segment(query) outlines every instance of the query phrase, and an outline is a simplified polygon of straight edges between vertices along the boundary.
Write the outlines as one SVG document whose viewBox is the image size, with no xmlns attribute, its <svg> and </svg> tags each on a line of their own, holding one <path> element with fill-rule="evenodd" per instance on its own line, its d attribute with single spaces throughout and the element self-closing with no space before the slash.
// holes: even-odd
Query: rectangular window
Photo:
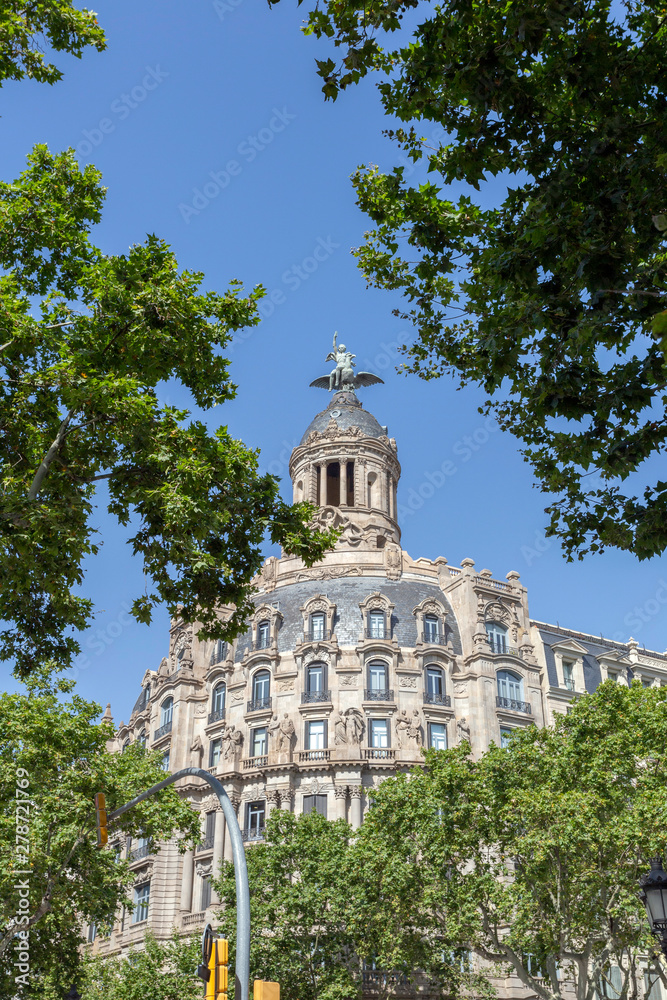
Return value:
<svg viewBox="0 0 667 1000">
<path fill-rule="evenodd" d="M 214 766 L 218 764 L 220 760 L 222 742 L 221 737 L 211 742 L 210 747 L 209 762 L 209 766 Z"/>
<path fill-rule="evenodd" d="M 308 745 L 307 749 L 312 750 L 321 750 L 326 748 L 326 724 L 324 720 L 312 721 L 307 723 L 307 735 Z"/>
<path fill-rule="evenodd" d="M 437 697 L 442 697 L 443 693 L 443 680 L 442 671 L 438 668 L 427 668 L 427 694 Z"/>
<path fill-rule="evenodd" d="M 205 910 L 210 905 L 211 899 L 211 884 L 209 876 L 204 876 L 201 883 L 200 910 Z"/>
<path fill-rule="evenodd" d="M 387 690 L 387 670 L 385 664 L 371 664 L 369 669 L 370 685 L 371 691 L 378 692 Z"/>
<path fill-rule="evenodd" d="M 135 906 L 133 914 L 132 922 L 137 923 L 146 920 L 148 916 L 150 889 L 150 883 L 148 882 L 135 888 L 134 900 Z"/>
<path fill-rule="evenodd" d="M 439 750 L 443 750 L 447 749 L 447 737 L 446 726 L 443 724 L 430 723 L 429 726 L 429 743 L 430 747 Z"/>
<path fill-rule="evenodd" d="M 662 995 L 661 982 L 658 973 L 653 969 L 647 969 L 644 974 L 644 1000 L 662 1000 Z"/>
<path fill-rule="evenodd" d="M 439 634 L 439 621 L 437 617 L 428 614 L 424 619 L 424 632 L 425 640 L 431 642 L 437 642 Z"/>
<path fill-rule="evenodd" d="M 247 808 L 247 831 L 252 836 L 256 836 L 264 829 L 265 823 L 265 802 L 260 802 L 248 803 Z"/>
<path fill-rule="evenodd" d="M 324 666 L 319 664 L 308 667 L 308 693 L 314 694 L 317 693 L 321 693 L 324 689 Z"/>
<path fill-rule="evenodd" d="M 316 811 L 326 819 L 327 813 L 327 795 L 305 795 L 303 799 L 303 813 L 305 814 Z"/>
<path fill-rule="evenodd" d="M 370 638 L 385 638 L 385 614 L 381 611 L 372 611 L 369 616 L 370 632 Z"/>
<path fill-rule="evenodd" d="M 389 746 L 388 737 L 388 721 L 385 719 L 372 719 L 370 722 L 370 745 L 374 748 L 386 748 Z"/>
<path fill-rule="evenodd" d="M 216 811 L 210 811 L 206 813 L 205 839 L 206 843 L 212 845 L 214 839 L 216 822 Z"/>
<path fill-rule="evenodd" d="M 509 740 L 512 734 L 512 727 L 500 727 L 500 747 L 505 748 L 508 744 Z"/>
<path fill-rule="evenodd" d="M 563 661 L 563 673 L 564 687 L 570 691 L 574 691 L 574 663 L 567 661 Z"/>
<path fill-rule="evenodd" d="M 323 640 L 325 636 L 325 615 L 322 613 L 315 613 L 311 615 L 311 638 L 314 640 Z"/>
<path fill-rule="evenodd" d="M 647 688 L 651 688 L 653 685 L 653 681 L 650 679 L 646 678 L 642 678 L 642 687 Z"/>
<path fill-rule="evenodd" d="M 162 760 L 162 766 L 163 770 L 168 771 L 170 768 L 170 750 L 168 749 L 163 753 Z"/>
<path fill-rule="evenodd" d="M 260 727 L 253 730 L 251 736 L 251 756 L 264 756 L 267 752 L 267 731 L 266 727 Z"/>
<path fill-rule="evenodd" d="M 622 976 L 621 969 L 617 966 L 611 966 L 600 976 L 599 985 L 599 995 L 607 1000 L 619 1000 L 622 990 Z"/>
<path fill-rule="evenodd" d="M 97 929 L 95 923 L 90 923 L 88 930 L 88 943 L 93 943 L 96 937 Z"/>
<path fill-rule="evenodd" d="M 617 673 L 612 671 L 608 671 L 608 679 L 615 683 L 617 683 L 618 679 L 618 675 Z"/>
</svg>

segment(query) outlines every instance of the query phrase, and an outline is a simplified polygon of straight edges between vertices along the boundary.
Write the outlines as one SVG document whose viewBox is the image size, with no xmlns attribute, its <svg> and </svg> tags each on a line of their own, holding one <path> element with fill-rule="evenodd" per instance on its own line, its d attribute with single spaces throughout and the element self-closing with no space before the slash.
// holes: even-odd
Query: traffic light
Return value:
<svg viewBox="0 0 667 1000">
<path fill-rule="evenodd" d="M 280 986 L 277 982 L 254 980 L 254 1000 L 280 1000 Z"/>
<path fill-rule="evenodd" d="M 97 793 L 95 796 L 95 801 L 97 828 L 97 842 L 99 848 L 106 845 L 108 841 L 107 816 L 105 797 L 104 793 Z"/>
<path fill-rule="evenodd" d="M 228 980 L 228 939 L 218 939 L 215 943 L 214 951 L 215 957 L 215 1000 L 227 1000 Z"/>
</svg>

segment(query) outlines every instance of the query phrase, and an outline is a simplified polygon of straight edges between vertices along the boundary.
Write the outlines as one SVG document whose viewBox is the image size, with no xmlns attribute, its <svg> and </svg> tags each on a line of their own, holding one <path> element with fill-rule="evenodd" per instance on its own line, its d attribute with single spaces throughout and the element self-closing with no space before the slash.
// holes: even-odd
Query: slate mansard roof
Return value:
<svg viewBox="0 0 667 1000">
<path fill-rule="evenodd" d="M 269 595 L 259 595 L 256 603 L 278 605 L 283 621 L 278 637 L 278 652 L 286 652 L 294 648 L 303 638 L 303 618 L 300 608 L 318 594 L 325 594 L 336 607 L 334 626 L 339 646 L 355 646 L 365 625 L 359 605 L 371 594 L 379 592 L 395 605 L 391 621 L 392 635 L 401 647 L 414 647 L 418 641 L 417 621 L 412 611 L 427 598 L 438 600 L 447 610 L 445 624 L 447 639 L 451 637 L 454 653 L 462 653 L 461 639 L 458 624 L 447 598 L 436 584 L 406 580 L 393 581 L 380 577 L 342 577 L 327 581 L 313 580 L 279 587 Z M 251 634 L 249 630 L 237 643 L 236 661 L 240 660 L 251 642 Z"/>
</svg>

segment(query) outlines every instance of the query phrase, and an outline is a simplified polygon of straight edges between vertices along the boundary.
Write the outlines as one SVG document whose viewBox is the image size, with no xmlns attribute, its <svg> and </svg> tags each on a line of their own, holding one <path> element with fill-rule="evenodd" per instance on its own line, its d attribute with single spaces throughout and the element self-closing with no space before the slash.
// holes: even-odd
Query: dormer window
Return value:
<svg viewBox="0 0 667 1000">
<path fill-rule="evenodd" d="M 575 691 L 574 672 L 574 662 L 564 660 L 562 664 L 563 672 L 563 680 L 565 689 L 569 691 Z"/>
<path fill-rule="evenodd" d="M 326 623 L 326 615 L 322 612 L 317 612 L 310 615 L 310 638 L 315 641 L 325 639 Z"/>
<path fill-rule="evenodd" d="M 210 658 L 210 664 L 211 666 L 221 662 L 225 659 L 227 650 L 227 645 L 225 641 L 221 640 L 218 640 L 214 642 Z"/>
<path fill-rule="evenodd" d="M 424 615 L 424 642 L 437 643 L 439 639 L 440 631 L 440 622 L 438 616 L 431 614 Z"/>
<path fill-rule="evenodd" d="M 485 626 L 488 641 L 491 648 L 491 652 L 495 654 L 503 654 L 507 652 L 507 628 L 503 625 L 496 622 L 487 622 Z"/>
<path fill-rule="evenodd" d="M 386 631 L 385 614 L 382 610 L 375 609 L 370 611 L 368 616 L 369 632 L 369 637 L 372 638 L 381 639 L 385 638 Z"/>
<path fill-rule="evenodd" d="M 267 619 L 259 623 L 257 627 L 257 648 L 262 649 L 268 648 L 270 644 L 270 623 Z"/>
</svg>

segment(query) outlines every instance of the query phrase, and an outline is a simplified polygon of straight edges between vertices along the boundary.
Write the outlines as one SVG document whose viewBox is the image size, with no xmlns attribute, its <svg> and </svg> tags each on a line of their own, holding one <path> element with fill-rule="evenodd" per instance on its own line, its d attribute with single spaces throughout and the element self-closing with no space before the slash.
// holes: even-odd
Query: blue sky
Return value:
<svg viewBox="0 0 667 1000">
<path fill-rule="evenodd" d="M 642 645 L 663 651 L 667 616 L 667 560 L 640 563 L 630 555 L 613 552 L 567 564 L 556 541 L 544 539 L 546 497 L 538 491 L 513 439 L 476 412 L 483 396 L 444 379 L 428 383 L 395 373 L 397 343 L 413 334 L 390 313 L 397 302 L 385 293 L 367 289 L 349 249 L 361 243 L 368 221 L 356 207 L 349 177 L 358 164 L 373 162 L 388 170 L 396 161 L 396 151 L 381 133 L 388 126 L 370 80 L 333 103 L 323 101 L 314 61 L 325 56 L 324 45 L 300 34 L 304 8 L 285 0 L 272 10 L 256 0 L 114 0 L 95 7 L 108 35 L 108 51 L 78 60 L 58 57 L 66 78 L 52 89 L 29 82 L 6 85 L 0 92 L 0 177 L 10 180 L 24 168 L 26 152 L 39 141 L 55 150 L 75 146 L 82 162 L 93 162 L 102 170 L 108 193 L 104 217 L 94 236 L 105 252 L 121 253 L 153 231 L 173 246 L 182 267 L 205 272 L 205 287 L 222 290 L 231 278 L 267 287 L 263 323 L 232 345 L 232 375 L 239 388 L 237 399 L 205 415 L 209 426 L 228 425 L 232 433 L 261 450 L 260 466 L 282 477 L 285 495 L 290 496 L 287 459 L 314 414 L 327 405 L 327 394 L 307 385 L 330 367 L 324 362 L 334 330 L 357 356 L 358 368 L 380 373 L 386 384 L 359 392 L 363 402 L 397 440 L 403 472 L 399 490 L 404 547 L 414 557 L 443 555 L 455 566 L 466 556 L 501 579 L 512 569 L 520 572 L 534 618 L 623 640 L 632 634 Z M 127 719 L 145 669 L 156 669 L 167 648 L 167 615 L 162 611 L 150 628 L 132 622 L 126 608 L 144 588 L 141 566 L 132 558 L 123 533 L 100 508 L 96 520 L 104 543 L 101 554 L 88 565 L 85 587 L 99 609 L 76 670 L 81 694 L 112 705 L 115 720 Z M 177 386 L 166 386 L 165 398 L 176 405 L 190 405 Z M 1 679 L 14 686 L 6 667 Z"/>
</svg>

